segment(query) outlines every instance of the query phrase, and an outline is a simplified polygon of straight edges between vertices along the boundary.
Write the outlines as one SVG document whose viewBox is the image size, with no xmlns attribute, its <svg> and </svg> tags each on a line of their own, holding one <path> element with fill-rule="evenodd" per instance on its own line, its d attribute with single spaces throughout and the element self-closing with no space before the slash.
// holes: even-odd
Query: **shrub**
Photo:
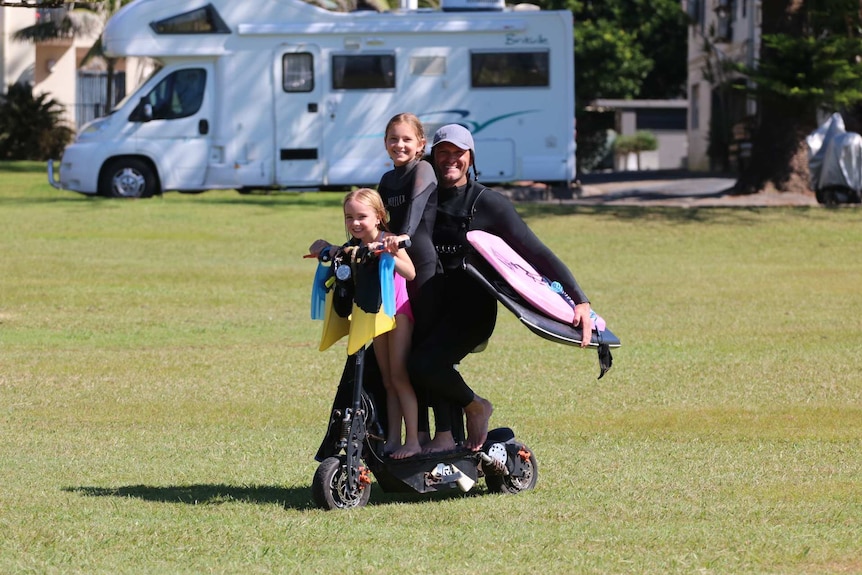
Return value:
<svg viewBox="0 0 862 575">
<path fill-rule="evenodd" d="M 633 153 L 637 155 L 637 169 L 641 170 L 641 160 L 640 153 L 646 151 L 653 151 L 658 149 L 658 142 L 656 136 L 650 132 L 641 130 L 634 134 L 618 136 L 614 142 L 614 150 L 617 155 L 626 156 Z"/>
<path fill-rule="evenodd" d="M 617 154 L 639 153 L 645 151 L 655 151 L 658 147 L 658 141 L 654 134 L 650 132 L 641 130 L 629 135 L 621 135 L 617 137 L 614 143 L 614 149 Z"/>
<path fill-rule="evenodd" d="M 45 94 L 34 96 L 30 84 L 11 84 L 5 96 L 0 97 L 0 159 L 17 160 L 43 160 L 59 157 L 67 144 L 73 139 L 75 131 L 63 120 L 63 106 Z"/>
</svg>

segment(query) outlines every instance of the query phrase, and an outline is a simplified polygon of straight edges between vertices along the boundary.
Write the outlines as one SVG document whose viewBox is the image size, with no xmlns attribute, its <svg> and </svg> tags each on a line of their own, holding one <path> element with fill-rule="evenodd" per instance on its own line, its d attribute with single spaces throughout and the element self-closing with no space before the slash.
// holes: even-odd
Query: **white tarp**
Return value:
<svg viewBox="0 0 862 575">
<path fill-rule="evenodd" d="M 840 188 L 852 190 L 858 198 L 862 189 L 862 136 L 853 132 L 847 132 L 841 114 L 835 113 L 825 122 L 805 138 L 809 148 L 809 169 L 812 188 L 816 191 L 832 188 Z"/>
</svg>

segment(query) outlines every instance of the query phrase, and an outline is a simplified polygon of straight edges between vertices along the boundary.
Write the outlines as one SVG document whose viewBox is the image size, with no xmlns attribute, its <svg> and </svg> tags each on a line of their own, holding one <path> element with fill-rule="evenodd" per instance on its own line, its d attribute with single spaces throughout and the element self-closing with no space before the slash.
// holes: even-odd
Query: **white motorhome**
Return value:
<svg viewBox="0 0 862 575">
<path fill-rule="evenodd" d="M 384 149 L 383 132 L 389 118 L 399 112 L 413 112 L 423 121 L 429 137 L 442 124 L 461 123 L 473 132 L 477 148 L 477 167 L 484 184 L 528 180 L 568 186 L 575 177 L 573 24 L 571 12 L 505 8 L 501 0 L 452 0 L 440 10 L 416 10 L 331 12 L 298 0 L 190 0 L 137 0 L 122 8 L 108 23 L 103 36 L 105 52 L 116 57 L 150 57 L 160 64 L 154 74 L 107 116 L 86 125 L 62 156 L 58 177 L 49 161 L 49 179 L 53 186 L 86 194 L 143 197 L 169 190 L 192 192 L 220 188 L 246 190 L 282 188 L 309 189 L 375 184 L 392 165 Z"/>
</svg>

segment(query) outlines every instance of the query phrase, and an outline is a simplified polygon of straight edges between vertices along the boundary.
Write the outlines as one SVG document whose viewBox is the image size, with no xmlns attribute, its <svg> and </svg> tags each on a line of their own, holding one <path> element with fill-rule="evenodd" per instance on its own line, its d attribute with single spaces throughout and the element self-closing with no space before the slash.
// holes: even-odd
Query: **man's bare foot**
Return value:
<svg viewBox="0 0 862 575">
<path fill-rule="evenodd" d="M 420 431 L 418 434 L 418 439 L 420 444 L 423 448 L 431 442 L 431 437 L 429 432 Z"/>
<path fill-rule="evenodd" d="M 489 420 L 493 411 L 493 406 L 489 401 L 476 395 L 473 401 L 464 408 L 466 417 L 467 437 L 465 446 L 472 451 L 479 451 L 487 438 Z"/>
<path fill-rule="evenodd" d="M 436 432 L 434 439 L 423 446 L 423 453 L 433 453 L 451 451 L 457 447 L 451 431 L 446 432 Z"/>
<path fill-rule="evenodd" d="M 412 443 L 406 443 L 398 449 L 389 454 L 390 459 L 404 459 L 418 454 L 422 452 L 422 448 L 418 442 Z"/>
</svg>

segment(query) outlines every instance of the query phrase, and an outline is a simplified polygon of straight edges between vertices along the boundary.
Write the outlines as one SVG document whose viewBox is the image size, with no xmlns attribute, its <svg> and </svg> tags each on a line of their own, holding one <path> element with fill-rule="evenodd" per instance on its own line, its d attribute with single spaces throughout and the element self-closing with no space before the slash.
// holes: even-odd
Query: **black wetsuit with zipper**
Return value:
<svg viewBox="0 0 862 575">
<path fill-rule="evenodd" d="M 412 385 L 463 409 L 476 397 L 456 368 L 462 359 L 491 336 L 495 326 L 497 309 L 496 299 L 466 273 L 463 262 L 467 247 L 466 233 L 470 230 L 481 230 L 497 235 L 528 261 L 543 275 L 559 282 L 576 304 L 589 301 L 568 268 L 530 229 L 507 198 L 473 180 L 464 186 L 438 190 L 438 204 L 433 239 L 443 267 L 442 281 L 439 290 L 444 302 L 435 316 L 434 326 L 426 337 L 414 343 L 408 366 Z"/>
</svg>

